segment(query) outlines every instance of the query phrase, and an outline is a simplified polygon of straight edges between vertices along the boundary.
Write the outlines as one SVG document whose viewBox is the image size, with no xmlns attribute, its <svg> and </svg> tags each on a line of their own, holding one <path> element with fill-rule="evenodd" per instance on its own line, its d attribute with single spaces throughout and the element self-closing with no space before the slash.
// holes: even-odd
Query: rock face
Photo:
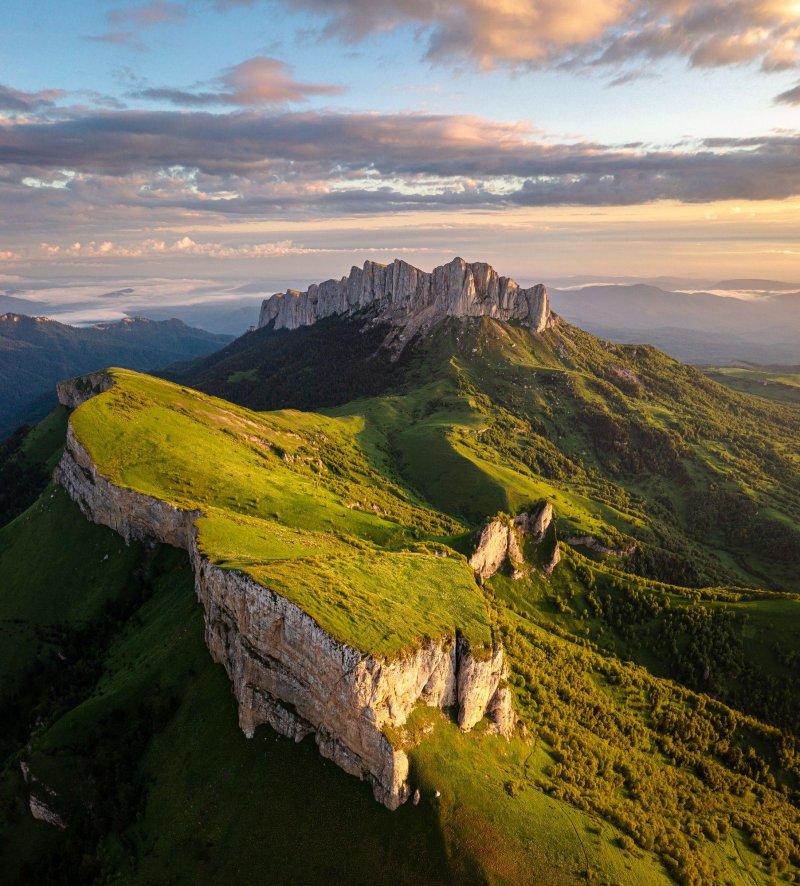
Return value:
<svg viewBox="0 0 800 886">
<path fill-rule="evenodd" d="M 61 830 L 67 830 L 67 825 L 62 816 L 47 804 L 58 797 L 56 792 L 31 774 L 28 764 L 21 760 L 20 767 L 25 783 L 30 787 L 29 800 L 29 808 L 33 818 L 51 825 Z M 43 795 L 47 795 L 47 800 L 43 799 Z"/>
<path fill-rule="evenodd" d="M 553 506 L 547 500 L 537 511 L 518 514 L 508 525 L 498 520 L 489 522 L 480 532 L 476 548 L 469 561 L 479 583 L 495 574 L 502 565 L 508 560 L 514 569 L 513 577 L 518 578 L 523 574 L 518 568 L 524 563 L 523 540 L 527 535 L 538 542 L 542 540 L 553 519 Z M 560 552 L 557 541 L 551 561 L 544 568 L 545 575 L 550 575 L 560 560 Z"/>
<path fill-rule="evenodd" d="M 500 521 L 492 521 L 481 530 L 476 549 L 470 559 L 469 564 L 479 579 L 483 580 L 492 576 L 502 565 L 508 555 L 510 528 Z"/>
<path fill-rule="evenodd" d="M 412 791 L 407 782 L 409 765 L 406 753 L 393 747 L 383 733 L 384 726 L 402 726 L 417 703 L 457 708 L 459 726 L 467 731 L 489 712 L 497 730 L 507 734 L 514 726 L 510 694 L 501 682 L 506 670 L 502 647 L 473 651 L 462 637 L 451 636 L 423 642 L 418 648 L 392 659 L 373 656 L 336 640 L 298 606 L 241 572 L 216 567 L 199 552 L 195 522 L 202 513 L 182 510 L 155 498 L 117 486 L 101 475 L 69 425 L 65 451 L 54 475 L 89 519 L 117 530 L 127 540 L 155 540 L 188 550 L 194 572 L 196 593 L 204 608 L 207 644 L 214 659 L 225 666 L 238 701 L 240 726 L 248 737 L 263 722 L 298 741 L 313 732 L 321 753 L 348 772 L 371 782 L 376 799 L 393 809 L 406 800 Z"/>
<path fill-rule="evenodd" d="M 259 328 L 272 324 L 274 329 L 294 329 L 333 315 L 347 316 L 372 307 L 376 317 L 404 330 L 406 339 L 445 317 L 490 317 L 501 320 L 515 320 L 524 323 L 534 332 L 541 332 L 554 323 L 546 288 L 541 283 L 526 290 L 509 278 L 500 276 L 487 263 L 468 263 L 459 257 L 427 274 L 400 259 L 386 266 L 368 260 L 362 268 L 353 267 L 348 277 L 312 285 L 304 292 L 290 290 L 272 295 L 263 302 L 259 320 Z"/>
<path fill-rule="evenodd" d="M 58 400 L 60 404 L 72 409 L 76 408 L 84 402 L 94 396 L 110 389 L 113 384 L 112 376 L 108 372 L 100 371 L 59 382 L 56 387 Z"/>
<path fill-rule="evenodd" d="M 515 523 L 520 520 L 519 525 L 523 527 L 530 534 L 537 539 L 541 539 L 551 524 L 553 517 L 553 507 L 551 502 L 546 501 L 535 514 L 523 514 L 516 518 Z"/>
<path fill-rule="evenodd" d="M 67 827 L 61 816 L 49 807 L 46 802 L 32 793 L 29 798 L 29 807 L 32 817 L 51 825 L 61 830 L 65 830 Z"/>
</svg>

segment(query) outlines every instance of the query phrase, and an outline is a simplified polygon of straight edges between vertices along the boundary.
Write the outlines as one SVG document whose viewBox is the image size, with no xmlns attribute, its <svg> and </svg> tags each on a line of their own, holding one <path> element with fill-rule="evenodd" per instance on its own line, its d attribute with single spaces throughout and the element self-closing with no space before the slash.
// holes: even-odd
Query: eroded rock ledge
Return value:
<svg viewBox="0 0 800 886">
<path fill-rule="evenodd" d="M 405 330 L 405 339 L 445 317 L 490 317 L 501 320 L 515 320 L 524 323 L 534 332 L 541 332 L 555 323 L 546 288 L 541 284 L 525 289 L 509 278 L 500 276 L 489 264 L 456 259 L 427 273 L 397 258 L 390 266 L 368 261 L 361 268 L 353 267 L 347 277 L 312 285 L 305 291 L 288 290 L 265 299 L 260 312 L 259 328 L 272 324 L 275 329 L 294 329 L 333 315 L 348 316 L 370 307 L 377 317 Z"/>
<path fill-rule="evenodd" d="M 456 709 L 460 728 L 468 730 L 487 714 L 497 730 L 507 734 L 513 727 L 510 690 L 504 685 L 505 664 L 502 647 L 472 651 L 464 638 L 455 635 L 422 642 L 419 647 L 393 659 L 369 655 L 335 639 L 297 605 L 258 583 L 243 572 L 216 567 L 199 550 L 196 522 L 202 512 L 179 509 L 162 500 L 115 485 L 100 473 L 69 424 L 65 451 L 54 475 L 90 520 L 112 528 L 126 539 L 166 543 L 188 550 L 195 577 L 196 593 L 204 608 L 206 641 L 214 660 L 225 666 L 238 702 L 240 727 L 250 737 L 259 724 L 269 723 L 276 731 L 299 740 L 313 732 L 320 752 L 348 772 L 370 782 L 376 799 L 393 810 L 410 796 L 408 758 L 404 751 L 394 748 L 383 733 L 385 726 L 402 726 L 417 703 Z M 64 405 L 75 406 L 94 395 L 101 384 L 69 384 L 58 389 Z"/>
<path fill-rule="evenodd" d="M 553 505 L 546 500 L 537 510 L 530 512 L 523 512 L 507 522 L 499 519 L 488 522 L 479 532 L 475 549 L 469 560 L 477 581 L 481 583 L 492 576 L 507 562 L 511 566 L 513 579 L 520 578 L 525 574 L 524 539 L 530 538 L 537 543 L 542 542 L 547 531 L 553 522 Z M 539 570 L 549 577 L 561 559 L 558 541 L 554 538 L 554 546 L 548 562 L 542 565 Z"/>
</svg>

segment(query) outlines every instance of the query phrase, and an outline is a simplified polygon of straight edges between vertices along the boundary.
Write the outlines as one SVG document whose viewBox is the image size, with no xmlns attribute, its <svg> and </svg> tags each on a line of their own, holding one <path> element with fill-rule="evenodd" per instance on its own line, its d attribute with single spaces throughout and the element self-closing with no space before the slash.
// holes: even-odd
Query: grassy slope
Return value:
<svg viewBox="0 0 800 886">
<path fill-rule="evenodd" d="M 563 884 L 587 881 L 650 884 L 668 883 L 670 879 L 654 854 L 622 848 L 623 834 L 618 828 L 559 800 L 534 785 L 552 760 L 541 744 L 514 739 L 510 742 L 481 732 L 465 737 L 437 711 L 419 711 L 408 729 L 423 728 L 427 735 L 412 751 L 413 776 L 420 785 L 423 798 L 437 810 L 450 863 L 458 880 L 466 877 L 477 867 L 488 882 L 505 884 L 532 883 Z"/>
<path fill-rule="evenodd" d="M 737 391 L 787 403 L 800 404 L 800 371 L 795 367 L 780 368 L 760 367 L 704 367 L 703 371 L 708 377 Z"/>
<path fill-rule="evenodd" d="M 115 533 L 80 520 L 66 518 L 75 509 L 64 492 L 50 486 L 27 511 L 0 529 L 0 676 L 0 699 L 7 699 L 24 674 L 38 662 L 48 659 L 58 640 L 57 626 L 66 620 L 75 625 L 89 623 L 98 617 L 109 600 L 112 588 L 123 586 L 136 566 L 139 554 L 137 546 L 127 548 Z M 33 472 L 38 485 L 44 485 L 62 451 L 68 411 L 60 406 L 28 432 L 13 457 L 11 467 L 13 473 Z M 59 538 L 59 555 L 57 563 L 49 554 L 47 539 Z"/>
<path fill-rule="evenodd" d="M 388 487 L 362 456 L 353 438 L 363 423 L 355 419 L 341 420 L 294 412 L 260 415 L 167 382 L 115 369 L 116 386 L 110 391 L 83 404 L 72 417 L 73 427 L 101 472 L 119 484 L 205 513 L 198 522 L 200 548 L 215 563 L 244 571 L 297 603 L 335 637 L 365 651 L 393 655 L 418 643 L 421 637 L 439 637 L 459 629 L 477 648 L 490 644 L 490 633 L 484 601 L 462 557 L 439 557 L 416 540 L 441 536 L 459 528 L 457 523 L 407 500 L 399 486 Z"/>
<path fill-rule="evenodd" d="M 333 408 L 333 414 L 363 417 L 368 421 L 359 438 L 375 463 L 387 466 L 423 500 L 474 525 L 498 509 L 514 509 L 545 495 L 556 500 L 566 531 L 602 535 L 614 546 L 624 536 L 637 543 L 638 553 L 629 563 L 632 571 L 686 585 L 732 583 L 796 591 L 795 561 L 800 555 L 800 458 L 795 441 L 800 433 L 800 414 L 788 405 L 739 395 L 648 346 L 617 346 L 563 323 L 537 338 L 520 328 L 485 320 L 477 324 L 446 323 L 403 352 L 390 374 L 384 361 L 365 357 L 347 363 L 347 388 L 353 398 L 377 386 L 380 396 Z M 345 390 L 331 391 L 304 354 L 310 333 L 269 337 L 264 329 L 262 338 L 243 339 L 224 360 L 210 359 L 192 377 L 191 383 L 255 408 L 309 405 L 314 380 L 323 385 L 317 405 L 348 400 Z M 325 346 L 324 359 L 337 359 L 339 336 L 351 344 L 356 324 L 331 321 L 320 327 L 314 348 Z M 273 345 L 294 370 L 276 382 Z M 247 383 L 229 381 L 232 372 L 250 373 Z"/>
<path fill-rule="evenodd" d="M 114 635 L 103 655 L 99 676 L 73 708 L 56 712 L 35 729 L 27 748 L 12 755 L 0 781 L 4 815 L 0 860 L 9 882 L 87 882 L 98 876 L 103 882 L 132 883 L 260 882 L 427 883 L 533 882 L 564 883 L 580 879 L 586 864 L 620 881 L 629 873 L 642 883 L 665 881 L 660 866 L 650 855 L 619 848 L 619 831 L 535 790 L 512 799 L 503 785 L 523 764 L 530 769 L 529 748 L 519 741 L 509 745 L 490 736 L 468 739 L 443 718 L 426 716 L 437 734 L 414 758 L 415 776 L 424 793 L 423 801 L 392 813 L 375 804 L 369 789 L 320 758 L 310 739 L 298 746 L 263 727 L 250 742 L 238 730 L 234 700 L 223 668 L 212 663 L 202 639 L 202 620 L 185 556 L 163 549 L 152 564 L 152 591 Z M 64 834 L 29 817 L 18 761 L 24 758 L 37 778 L 59 795 L 48 802 L 71 823 Z M 64 502 L 60 524 L 73 531 L 61 536 L 38 507 L 27 515 L 39 536 L 61 555 L 60 544 L 88 526 L 72 504 Z M 105 591 L 114 598 L 124 594 L 124 582 L 108 580 Z M 129 741 L 136 726 L 148 732 L 142 745 Z M 47 583 L 40 586 L 36 598 L 46 603 Z"/>
<path fill-rule="evenodd" d="M 110 590 L 125 582 L 137 563 L 138 551 L 136 547 L 127 548 L 121 538 L 114 533 L 83 521 L 65 518 L 74 509 L 64 491 L 50 488 L 34 506 L 0 531 L 0 573 L 3 577 L 0 601 L 0 686 L 11 686 L 37 661 L 52 650 L 51 629 L 62 622 L 87 623 L 98 615 L 109 598 Z M 42 541 L 59 536 L 63 539 L 63 548 L 56 565 L 43 553 Z"/>
<path fill-rule="evenodd" d="M 406 808 L 395 816 L 376 804 L 369 789 L 320 758 L 311 741 L 299 747 L 264 728 L 249 742 L 238 728 L 235 703 L 223 668 L 213 664 L 203 642 L 202 616 L 192 591 L 192 575 L 184 555 L 163 549 L 153 563 L 153 591 L 119 628 L 104 653 L 97 680 L 74 707 L 47 718 L 34 732 L 29 746 L 12 755 L 0 781 L 4 815 L 0 859 L 6 882 L 87 882 L 98 876 L 104 882 L 181 883 L 242 881 L 242 871 L 262 882 L 405 882 L 438 883 L 448 881 L 446 862 L 430 809 Z M 24 758 L 37 778 L 59 795 L 47 801 L 71 823 L 65 834 L 31 818 L 17 762 Z M 29 516 L 39 533 L 60 555 L 59 536 L 36 509 Z M 65 544 L 87 525 L 72 504 L 61 512 L 62 523 L 73 530 Z M 109 577 L 105 591 L 114 598 L 124 595 L 124 584 Z M 48 585 L 41 585 L 35 598 L 45 604 Z M 135 728 L 144 731 L 144 744 L 136 745 Z"/>
<path fill-rule="evenodd" d="M 409 839 L 416 848 L 417 866 L 398 869 L 397 881 L 418 882 L 427 864 L 443 865 L 462 882 L 660 882 L 668 871 L 684 882 L 752 883 L 796 877 L 800 860 L 800 829 L 796 807 L 799 771 L 796 739 L 676 684 L 673 678 L 730 700 L 736 681 L 728 665 L 796 687 L 792 662 L 798 605 L 791 596 L 702 592 L 635 577 L 629 561 L 575 554 L 569 554 L 550 584 L 497 577 L 490 583 L 495 629 L 503 630 L 518 707 L 530 742 L 507 745 L 486 735 L 462 736 L 440 717 L 421 711 L 421 730 L 433 729 L 412 753 L 415 777 L 423 789 L 424 832 L 439 831 L 433 843 L 403 834 L 414 807 L 384 819 L 387 829 L 364 844 L 368 856 Z M 299 449 L 313 442 L 325 467 L 314 492 L 326 507 L 361 502 L 344 516 L 357 520 L 348 541 L 362 558 L 376 545 L 391 549 L 411 547 L 416 537 L 439 537 L 466 551 L 469 541 L 462 524 L 548 496 L 556 500 L 560 534 L 590 531 L 612 544 L 635 537 L 643 548 L 658 551 L 674 547 L 727 584 L 758 583 L 763 565 L 750 537 L 734 543 L 737 526 L 698 526 L 691 484 L 705 485 L 724 471 L 735 487 L 724 505 L 750 498 L 789 527 L 797 517 L 797 457 L 792 414 L 725 391 L 649 349 L 608 348 L 569 328 L 533 341 L 518 331 L 488 326 L 478 336 L 448 329 L 429 350 L 409 390 L 335 410 L 337 422 L 290 412 L 266 417 L 257 434 L 276 446 L 269 456 L 292 470 L 284 503 L 277 492 L 252 494 L 253 482 L 218 489 L 238 522 L 221 522 L 213 543 L 221 559 L 240 567 L 241 531 L 247 544 L 291 558 L 296 552 L 295 525 L 304 526 L 321 553 L 332 554 L 324 509 L 310 515 L 301 488 L 308 473 Z M 218 704 L 190 694 L 151 743 L 143 763 L 155 774 L 141 828 L 125 829 L 124 850 L 139 860 L 141 882 L 167 870 L 175 880 L 237 878 L 237 859 L 255 852 L 257 871 L 282 883 L 286 861 L 306 832 L 285 827 L 291 803 L 262 844 L 282 847 L 271 857 L 231 810 L 252 806 L 258 785 L 275 792 L 263 757 L 228 770 L 235 789 L 223 800 L 218 761 L 234 747 L 233 731 L 216 745 Z M 733 640 L 732 656 L 705 674 L 720 641 Z M 325 842 L 308 851 L 311 866 L 336 853 Z M 342 842 L 341 827 L 332 817 L 319 831 Z M 388 535 L 372 504 L 397 516 Z M 126 867 L 108 839 L 109 865 L 119 872 Z M 178 485 L 170 492 L 192 501 L 199 490 Z M 786 587 L 789 571 L 777 564 L 773 584 Z M 363 879 L 356 864 L 345 883 L 374 879 L 376 866 Z M 657 453 L 656 465 L 632 462 L 640 452 Z M 780 701 L 755 696 L 778 719 Z M 285 771 L 301 749 L 288 747 L 280 766 Z M 734 613 L 734 625 L 712 618 L 716 610 Z M 205 711 L 202 730 L 193 729 L 193 710 Z M 675 427 L 687 432 L 681 448 L 670 435 Z M 152 632 L 169 649 L 165 624 Z M 197 841 L 198 820 L 213 837 Z M 335 774 L 367 799 L 362 786 Z M 257 530 L 264 521 L 271 524 L 261 540 Z M 433 515 L 426 502 L 451 515 Z"/>
<path fill-rule="evenodd" d="M 11 436 L 0 442 L 0 526 L 5 525 L 29 507 L 37 498 L 48 482 L 63 445 L 67 418 L 67 409 L 58 406 L 53 412 L 35 426 L 22 426 Z"/>
<path fill-rule="evenodd" d="M 516 511 L 547 496 L 556 504 L 564 536 L 592 534 L 614 547 L 636 544 L 639 552 L 626 565 L 632 571 L 686 585 L 726 583 L 797 590 L 794 562 L 800 554 L 800 453 L 796 447 L 800 418 L 796 410 L 732 393 L 651 348 L 613 346 L 568 326 L 534 339 L 521 330 L 487 322 L 482 325 L 441 327 L 406 376 L 405 389 L 391 396 L 355 402 L 332 410 L 335 415 L 366 418 L 360 440 L 376 464 L 385 463 L 424 500 L 475 525 L 497 510 Z"/>
</svg>

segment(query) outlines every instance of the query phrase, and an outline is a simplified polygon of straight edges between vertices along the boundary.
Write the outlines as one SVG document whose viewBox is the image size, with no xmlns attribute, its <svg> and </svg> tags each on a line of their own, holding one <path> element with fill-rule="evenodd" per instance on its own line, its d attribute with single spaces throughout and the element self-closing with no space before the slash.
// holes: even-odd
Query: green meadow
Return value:
<svg viewBox="0 0 800 886">
<path fill-rule="evenodd" d="M 755 366 L 737 367 L 704 367 L 703 370 L 707 376 L 734 390 L 791 404 L 800 404 L 800 367 L 759 367 Z"/>
<path fill-rule="evenodd" d="M 453 551 L 444 558 L 422 543 L 463 528 L 456 521 L 415 503 L 399 486 L 383 484 L 379 473 L 368 464 L 355 439 L 363 421 L 296 413 L 259 414 L 158 379 L 114 369 L 114 388 L 84 403 L 71 418 L 73 429 L 103 475 L 122 486 L 204 514 L 198 521 L 200 549 L 214 564 L 240 570 L 298 604 L 334 637 L 364 651 L 384 655 L 399 654 L 422 640 L 460 632 L 479 648 L 491 643 L 486 605 L 464 559 Z"/>
</svg>

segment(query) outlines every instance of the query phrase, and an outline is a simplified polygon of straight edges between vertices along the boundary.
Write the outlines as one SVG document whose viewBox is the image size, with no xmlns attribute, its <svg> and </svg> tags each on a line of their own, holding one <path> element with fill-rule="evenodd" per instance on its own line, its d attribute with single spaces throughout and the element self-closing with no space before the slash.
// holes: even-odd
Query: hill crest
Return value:
<svg viewBox="0 0 800 886">
<path fill-rule="evenodd" d="M 371 308 L 376 310 L 377 318 L 403 330 L 401 343 L 445 317 L 490 317 L 501 320 L 517 320 L 523 322 L 534 332 L 541 332 L 553 324 L 554 316 L 550 310 L 547 290 L 542 283 L 524 290 L 511 278 L 501 276 L 486 262 L 469 263 L 457 257 L 427 273 L 397 258 L 389 266 L 366 260 L 362 268 L 353 267 L 348 276 L 311 285 L 306 291 L 289 290 L 275 294 L 264 300 L 259 317 L 259 328 L 271 325 L 275 329 L 295 329 L 334 315 L 347 316 Z"/>
</svg>

